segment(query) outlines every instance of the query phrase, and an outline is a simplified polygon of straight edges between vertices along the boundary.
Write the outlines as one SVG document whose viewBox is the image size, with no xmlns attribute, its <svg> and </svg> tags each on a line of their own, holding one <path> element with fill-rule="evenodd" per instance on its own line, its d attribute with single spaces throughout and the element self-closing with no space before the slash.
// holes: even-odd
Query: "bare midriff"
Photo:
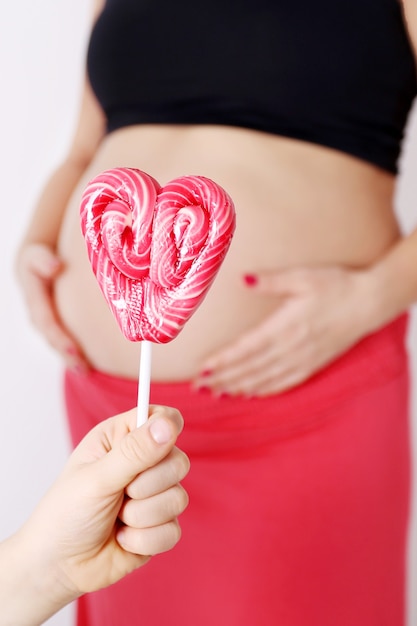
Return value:
<svg viewBox="0 0 417 626">
<path fill-rule="evenodd" d="M 153 347 L 153 376 L 155 380 L 171 381 L 186 380 L 196 375 L 204 358 L 257 323 L 280 304 L 274 296 L 259 296 L 244 284 L 244 275 L 298 266 L 334 264 L 356 268 L 365 267 L 375 262 L 393 246 L 401 235 L 393 210 L 394 176 L 372 165 L 338 151 L 308 143 L 238 128 L 211 126 L 186 126 L 140 125 L 126 127 L 107 136 L 73 195 L 63 222 L 59 247 L 66 267 L 56 285 L 57 306 L 63 321 L 78 340 L 93 367 L 105 372 L 131 378 L 138 376 L 139 346 L 124 338 L 103 297 L 91 269 L 80 228 L 79 209 L 81 194 L 88 181 L 101 171 L 115 167 L 134 167 L 146 171 L 163 184 L 178 176 L 192 174 L 208 176 L 224 187 L 235 201 L 237 219 L 236 232 L 226 259 L 207 297 L 174 341 Z"/>
</svg>

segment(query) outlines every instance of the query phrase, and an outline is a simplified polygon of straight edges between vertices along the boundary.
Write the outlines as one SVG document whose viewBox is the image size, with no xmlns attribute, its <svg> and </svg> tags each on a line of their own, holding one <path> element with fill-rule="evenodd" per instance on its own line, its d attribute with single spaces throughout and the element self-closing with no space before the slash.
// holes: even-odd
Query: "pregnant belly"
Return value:
<svg viewBox="0 0 417 626">
<path fill-rule="evenodd" d="M 193 377 L 204 357 L 258 322 L 280 304 L 274 298 L 254 296 L 244 285 L 243 274 L 298 265 L 329 263 L 358 266 L 369 264 L 386 250 L 398 237 L 398 229 L 391 210 L 392 178 L 370 167 L 330 150 L 278 138 L 271 139 L 260 133 L 226 129 L 194 129 L 160 133 L 160 129 L 136 128 L 110 136 L 73 195 L 63 226 L 59 246 L 66 268 L 56 285 L 56 299 L 58 310 L 64 322 L 78 340 L 94 367 L 111 373 L 137 378 L 139 346 L 123 337 L 99 289 L 88 260 L 79 222 L 79 202 L 86 182 L 99 172 L 121 164 L 145 170 L 162 183 L 185 173 L 202 174 L 221 184 L 232 196 L 236 206 L 237 222 L 235 235 L 227 257 L 208 295 L 175 340 L 167 344 L 154 346 L 153 367 L 154 378 L 161 380 L 181 380 Z"/>
</svg>

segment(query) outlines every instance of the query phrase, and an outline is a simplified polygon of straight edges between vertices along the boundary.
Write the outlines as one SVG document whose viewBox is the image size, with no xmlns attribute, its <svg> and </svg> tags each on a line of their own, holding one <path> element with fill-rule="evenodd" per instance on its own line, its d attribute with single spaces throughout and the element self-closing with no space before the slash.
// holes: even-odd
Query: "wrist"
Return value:
<svg viewBox="0 0 417 626">
<path fill-rule="evenodd" d="M 417 228 L 412 234 L 399 240 L 399 242 L 392 246 L 386 254 L 367 270 L 370 293 L 370 304 L 373 310 L 373 316 L 376 326 L 381 326 L 387 323 L 405 311 L 417 301 Z"/>
<path fill-rule="evenodd" d="M 70 582 L 66 576 L 59 558 L 59 547 L 55 542 L 55 538 L 39 526 L 38 520 L 34 519 L 34 524 L 30 518 L 21 531 L 22 535 L 21 545 L 25 561 L 26 573 L 26 580 L 30 581 L 29 593 L 33 593 L 39 600 L 36 605 L 43 620 L 56 612 L 81 595 Z"/>
<path fill-rule="evenodd" d="M 5 626 L 19 624 L 19 626 L 36 626 L 42 623 L 78 596 L 77 592 L 65 583 L 58 564 L 55 560 L 47 540 L 43 541 L 38 528 L 33 528 L 25 526 L 0 546 L 0 596 L 2 617 L 0 621 Z"/>
<path fill-rule="evenodd" d="M 400 290 L 396 287 L 394 277 L 390 277 L 389 270 L 382 264 L 376 264 L 361 272 L 363 300 L 362 311 L 367 333 L 374 332 L 391 321 L 407 308 L 408 302 L 402 299 Z"/>
</svg>

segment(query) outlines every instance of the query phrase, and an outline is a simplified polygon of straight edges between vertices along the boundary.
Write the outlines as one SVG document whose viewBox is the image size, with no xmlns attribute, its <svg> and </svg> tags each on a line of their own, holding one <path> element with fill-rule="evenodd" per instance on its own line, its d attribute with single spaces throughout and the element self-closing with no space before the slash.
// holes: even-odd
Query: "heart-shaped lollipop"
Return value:
<svg viewBox="0 0 417 626">
<path fill-rule="evenodd" d="M 235 212 L 232 200 L 221 187 L 209 179 L 199 176 L 182 176 L 161 187 L 155 179 L 140 170 L 129 168 L 115 168 L 101 173 L 88 184 L 83 194 L 80 208 L 81 224 L 94 274 L 123 334 L 131 341 L 146 341 L 165 343 L 173 340 L 204 298 L 229 248 L 235 227 Z"/>
</svg>

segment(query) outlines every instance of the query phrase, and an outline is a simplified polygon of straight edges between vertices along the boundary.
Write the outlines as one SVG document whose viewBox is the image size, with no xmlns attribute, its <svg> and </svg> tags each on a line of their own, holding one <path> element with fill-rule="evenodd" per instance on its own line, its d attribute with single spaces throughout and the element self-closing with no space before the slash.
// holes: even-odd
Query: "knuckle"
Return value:
<svg viewBox="0 0 417 626">
<path fill-rule="evenodd" d="M 162 527 L 161 528 L 161 547 L 163 551 L 170 549 L 176 545 L 179 541 L 181 537 L 181 528 L 177 519 L 176 519 L 169 522 Z"/>
<path fill-rule="evenodd" d="M 144 515 L 142 503 L 131 500 L 125 507 L 123 513 L 123 522 L 129 526 L 138 529 L 145 528 L 147 525 Z"/>
<path fill-rule="evenodd" d="M 178 449 L 178 453 L 173 457 L 173 470 L 176 481 L 180 481 L 188 474 L 190 467 L 190 461 L 187 455 Z"/>
<path fill-rule="evenodd" d="M 176 545 L 180 539 L 182 534 L 181 527 L 177 519 L 173 520 L 170 524 L 171 537 L 172 545 Z"/>
<path fill-rule="evenodd" d="M 177 544 L 181 537 L 181 529 L 177 519 L 176 519 L 152 529 L 147 529 L 135 532 L 135 552 L 139 554 L 147 555 L 151 556 L 168 550 L 172 548 Z"/>
<path fill-rule="evenodd" d="M 120 450 L 121 452 L 129 462 L 133 462 L 137 463 L 139 461 L 143 462 L 147 460 L 147 456 L 146 451 L 142 442 L 135 437 L 135 433 L 131 433 L 123 438 L 120 443 Z"/>
<path fill-rule="evenodd" d="M 183 512 L 187 507 L 189 503 L 189 497 L 187 492 L 182 486 L 178 485 L 175 489 L 173 496 L 173 511 L 175 516 Z"/>
</svg>

